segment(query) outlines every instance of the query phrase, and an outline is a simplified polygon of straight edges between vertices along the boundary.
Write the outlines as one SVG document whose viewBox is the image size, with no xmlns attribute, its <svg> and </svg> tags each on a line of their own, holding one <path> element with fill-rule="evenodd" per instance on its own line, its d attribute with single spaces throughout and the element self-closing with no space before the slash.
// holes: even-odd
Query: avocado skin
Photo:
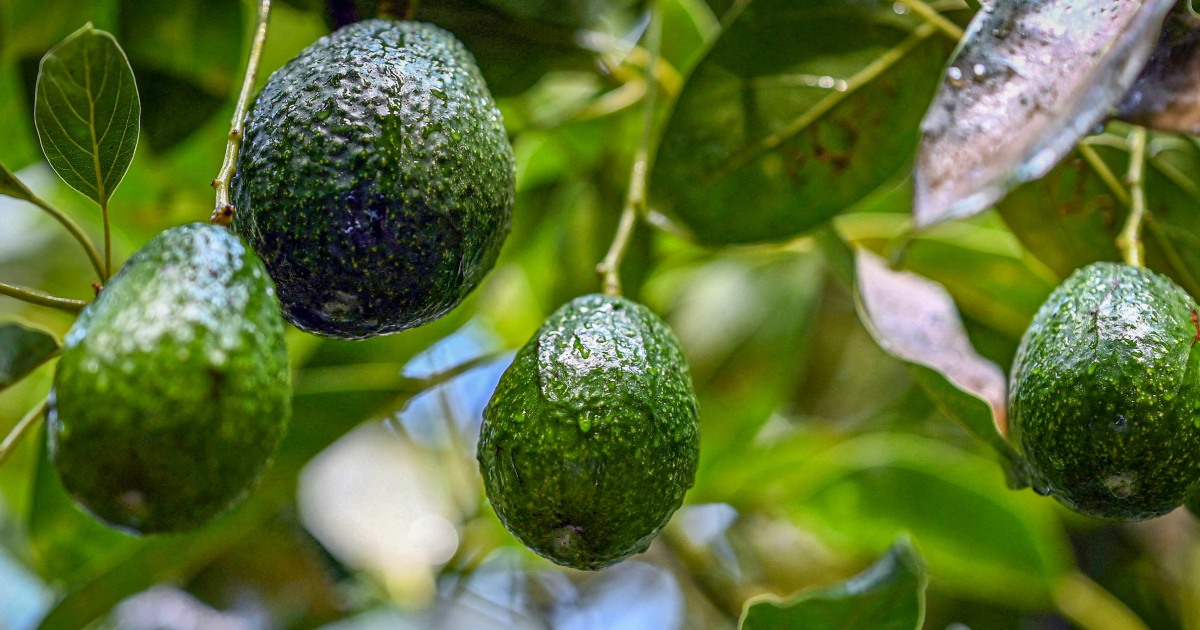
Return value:
<svg viewBox="0 0 1200 630">
<path fill-rule="evenodd" d="M 535 552 L 559 564 L 579 569 L 600 570 L 645 549 L 679 506 L 694 481 L 699 449 L 698 411 L 685 359 L 669 327 L 644 306 L 620 297 L 588 295 L 576 299 L 557 310 L 521 350 L 502 377 L 484 413 L 478 456 L 487 495 L 504 527 Z"/>
<path fill-rule="evenodd" d="M 314 43 L 269 78 L 249 113 L 233 186 L 234 227 L 259 254 L 276 283 L 286 319 L 299 328 L 322 335 L 351 339 L 398 332 L 440 318 L 463 300 L 494 265 L 510 227 L 515 163 L 500 115 L 470 54 L 446 31 L 428 24 L 373 19 L 348 25 Z"/>
<path fill-rule="evenodd" d="M 67 334 L 54 380 L 47 420 L 50 457 L 65 488 L 81 506 L 107 523 L 133 533 L 175 532 L 198 527 L 224 511 L 253 486 L 282 439 L 290 413 L 291 393 L 283 325 L 271 281 L 256 256 L 224 227 L 193 223 L 164 231 L 137 252 L 84 311 Z"/>
<path fill-rule="evenodd" d="M 1069 508 L 1092 517 L 1115 520 L 1142 520 L 1171 512 L 1197 489 L 1200 474 L 1200 353 L 1194 352 L 1198 332 L 1193 300 L 1170 280 L 1149 270 L 1112 263 L 1097 263 L 1077 271 L 1055 290 L 1038 312 L 1018 347 L 1010 382 L 1010 437 L 1032 466 L 1035 490 L 1052 495 Z"/>
</svg>

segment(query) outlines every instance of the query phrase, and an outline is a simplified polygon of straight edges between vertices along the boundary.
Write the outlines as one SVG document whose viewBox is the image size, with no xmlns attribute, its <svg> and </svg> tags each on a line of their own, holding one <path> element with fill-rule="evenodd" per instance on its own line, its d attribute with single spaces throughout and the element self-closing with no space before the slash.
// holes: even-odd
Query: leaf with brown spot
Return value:
<svg viewBox="0 0 1200 630">
<path fill-rule="evenodd" d="M 1165 17 L 1176 0 L 996 0 L 976 15 L 922 124 L 922 136 L 915 177 L 914 219 L 922 226 L 975 214 L 988 208 L 1018 184 L 1042 177 L 1109 113 L 1129 89 L 1151 54 Z"/>
</svg>

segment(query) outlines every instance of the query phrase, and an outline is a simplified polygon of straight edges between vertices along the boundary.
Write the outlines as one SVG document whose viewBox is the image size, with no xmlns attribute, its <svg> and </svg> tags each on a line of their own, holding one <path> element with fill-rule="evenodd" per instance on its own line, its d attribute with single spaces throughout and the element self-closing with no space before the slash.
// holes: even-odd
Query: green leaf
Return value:
<svg viewBox="0 0 1200 630">
<path fill-rule="evenodd" d="M 1128 91 L 1150 55 L 1165 17 L 1176 0 L 1154 0 L 1114 3 L 1109 11 L 1078 0 L 1013 0 L 992 5 L 974 17 L 923 123 L 915 176 L 914 219 L 922 226 L 975 214 L 988 208 L 1018 184 L 1042 177 L 1106 116 Z"/>
<path fill-rule="evenodd" d="M 119 33 L 135 75 L 144 106 L 142 117 L 142 131 L 149 146 L 159 152 L 166 150 L 196 131 L 231 99 L 235 81 L 244 62 L 242 58 L 243 14 L 239 0 L 183 0 L 167 3 L 150 0 L 121 0 Z"/>
<path fill-rule="evenodd" d="M 755 0 L 736 6 L 726 18 L 725 27 L 691 75 L 679 97 L 658 148 L 650 184 L 651 204 L 689 228 L 703 244 L 719 244 L 783 240 L 813 228 L 868 194 L 910 162 L 918 136 L 917 125 L 936 84 L 937 71 L 949 53 L 949 42 L 934 36 L 932 27 L 893 11 L 891 3 L 832 0 Z"/>
<path fill-rule="evenodd" d="M 32 201 L 34 195 L 4 164 L 0 163 L 0 194 L 23 200 Z"/>
<path fill-rule="evenodd" d="M 1189 2 L 1180 2 L 1167 18 L 1161 35 L 1148 63 L 1118 108 L 1117 118 L 1163 131 L 1200 135 L 1200 15 L 1191 12 Z"/>
<path fill-rule="evenodd" d="M 0 391 L 19 381 L 59 352 L 60 346 L 57 340 L 49 333 L 12 322 L 0 324 Z"/>
<path fill-rule="evenodd" d="M 952 298 L 940 285 L 911 273 L 891 270 L 874 254 L 861 250 L 856 255 L 857 302 L 861 319 L 872 336 L 886 352 L 908 364 L 913 370 L 915 377 L 938 403 L 976 437 L 993 448 L 1010 463 L 1020 459 L 999 430 L 1006 420 L 1006 380 L 1000 368 L 978 354 L 971 345 Z"/>
<path fill-rule="evenodd" d="M 746 603 L 739 626 L 743 630 L 920 630 L 925 616 L 925 595 L 928 579 L 922 558 L 906 537 L 900 537 L 886 554 L 865 571 L 843 583 L 832 587 L 805 592 L 787 600 L 771 596 L 754 597 Z"/>
<path fill-rule="evenodd" d="M 52 167 L 67 184 L 104 207 L 123 178 L 134 156 L 139 136 L 140 102 L 132 71 L 125 55 L 111 34 L 94 29 L 89 23 L 47 53 L 42 59 L 37 81 L 34 118 L 42 148 Z"/>
</svg>

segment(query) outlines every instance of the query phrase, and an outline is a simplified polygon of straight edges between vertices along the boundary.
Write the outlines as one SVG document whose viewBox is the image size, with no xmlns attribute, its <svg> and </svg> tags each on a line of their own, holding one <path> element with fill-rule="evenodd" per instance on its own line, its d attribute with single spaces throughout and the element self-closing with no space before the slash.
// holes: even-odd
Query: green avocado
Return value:
<svg viewBox="0 0 1200 630">
<path fill-rule="evenodd" d="M 260 261 L 226 228 L 205 224 L 192 224 L 166 230 L 138 251 L 83 312 L 67 334 L 54 381 L 47 418 L 50 457 L 65 487 L 82 507 L 109 524 L 136 533 L 174 532 L 198 527 L 228 508 L 254 485 L 283 436 L 290 412 L 290 381 L 282 322 L 272 284 Z"/>
<path fill-rule="evenodd" d="M 1084 514 L 1102 519 L 1141 520 L 1171 512 L 1196 490 L 1200 481 L 1200 355 L 1195 344 L 1200 335 L 1193 298 L 1170 280 L 1146 269 L 1111 263 L 1097 263 L 1077 271 L 1055 290 L 1038 312 L 1018 347 L 1010 383 L 1010 438 L 1030 464 L 1035 489 Z"/>
<path fill-rule="evenodd" d="M 436 320 L 460 303 L 493 267 L 510 226 L 515 163 L 500 114 L 470 54 L 451 34 L 431 24 L 373 19 L 351 24 L 316 42 L 271 76 L 251 108 L 233 182 L 234 228 L 261 257 L 277 286 L 285 317 L 301 329 L 328 336 L 355 339 L 396 332 Z"/>
<path fill-rule="evenodd" d="M 609 566 L 645 549 L 677 509 L 694 480 L 699 444 L 696 401 L 684 356 L 668 326 L 644 306 L 619 297 L 588 295 L 576 299 L 557 310 L 518 354 L 501 379 L 485 411 L 477 453 L 488 498 L 505 527 L 533 551 L 557 563 L 575 568 L 595 570 Z"/>
</svg>

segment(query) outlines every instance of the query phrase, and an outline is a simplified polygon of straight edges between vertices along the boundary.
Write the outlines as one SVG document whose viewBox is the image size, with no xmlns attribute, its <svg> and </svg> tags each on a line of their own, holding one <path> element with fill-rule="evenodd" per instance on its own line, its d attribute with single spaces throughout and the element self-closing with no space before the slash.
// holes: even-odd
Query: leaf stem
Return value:
<svg viewBox="0 0 1200 630">
<path fill-rule="evenodd" d="M 619 221 L 616 235 L 605 257 L 597 266 L 597 271 L 601 276 L 604 294 L 612 296 L 621 296 L 620 266 L 626 252 L 639 216 L 645 210 L 650 138 L 653 130 L 655 109 L 658 93 L 658 79 L 656 75 L 661 46 L 662 26 L 661 13 L 656 2 L 651 8 L 651 16 L 647 31 L 648 60 L 646 66 L 647 76 L 643 106 L 642 129 L 638 145 L 635 152 L 626 199 Z"/>
<path fill-rule="evenodd" d="M 1086 630 L 1149 630 L 1145 623 L 1122 602 L 1082 573 L 1077 571 L 1063 578 L 1055 588 L 1052 597 L 1057 610 L 1076 624 Z"/>
<path fill-rule="evenodd" d="M 243 125 L 250 99 L 256 80 L 267 35 L 270 10 L 270 0 L 260 0 L 255 29 L 243 82 L 232 119 L 223 163 L 217 176 L 210 185 L 216 190 L 216 202 L 210 221 L 222 225 L 229 225 L 235 209 L 230 200 L 230 184 L 236 169 L 236 165 L 243 137 Z"/>
<path fill-rule="evenodd" d="M 54 296 L 40 291 L 0 282 L 0 294 L 33 304 L 57 309 L 73 313 L 77 313 L 88 304 L 83 301 Z"/>
<path fill-rule="evenodd" d="M 102 273 L 102 282 L 107 282 L 112 274 L 111 234 L 107 199 L 101 201 L 100 205 L 102 214 L 103 232 L 104 260 L 104 270 Z"/>
<path fill-rule="evenodd" d="M 904 5 L 928 22 L 932 24 L 941 32 L 951 39 L 958 41 L 962 39 L 964 35 L 963 29 L 949 20 L 922 0 L 898 0 Z"/>
<path fill-rule="evenodd" d="M 1130 189 L 1130 211 L 1124 227 L 1117 239 L 1117 247 L 1122 251 L 1125 262 L 1129 265 L 1139 267 L 1143 265 L 1143 257 L 1144 251 L 1141 239 L 1142 224 L 1146 213 L 1146 198 L 1144 185 L 1147 133 L 1145 127 L 1133 127 L 1130 137 L 1130 164 L 1127 179 Z"/>
<path fill-rule="evenodd" d="M 50 400 L 46 398 L 26 414 L 13 428 L 0 445 L 0 468 L 30 429 L 36 426 L 36 420 L 45 414 Z"/>
<path fill-rule="evenodd" d="M 28 200 L 39 208 L 48 213 L 64 227 L 84 249 L 99 279 L 106 280 L 104 263 L 98 251 L 91 240 L 77 223 L 62 211 L 31 193 Z"/>
</svg>

